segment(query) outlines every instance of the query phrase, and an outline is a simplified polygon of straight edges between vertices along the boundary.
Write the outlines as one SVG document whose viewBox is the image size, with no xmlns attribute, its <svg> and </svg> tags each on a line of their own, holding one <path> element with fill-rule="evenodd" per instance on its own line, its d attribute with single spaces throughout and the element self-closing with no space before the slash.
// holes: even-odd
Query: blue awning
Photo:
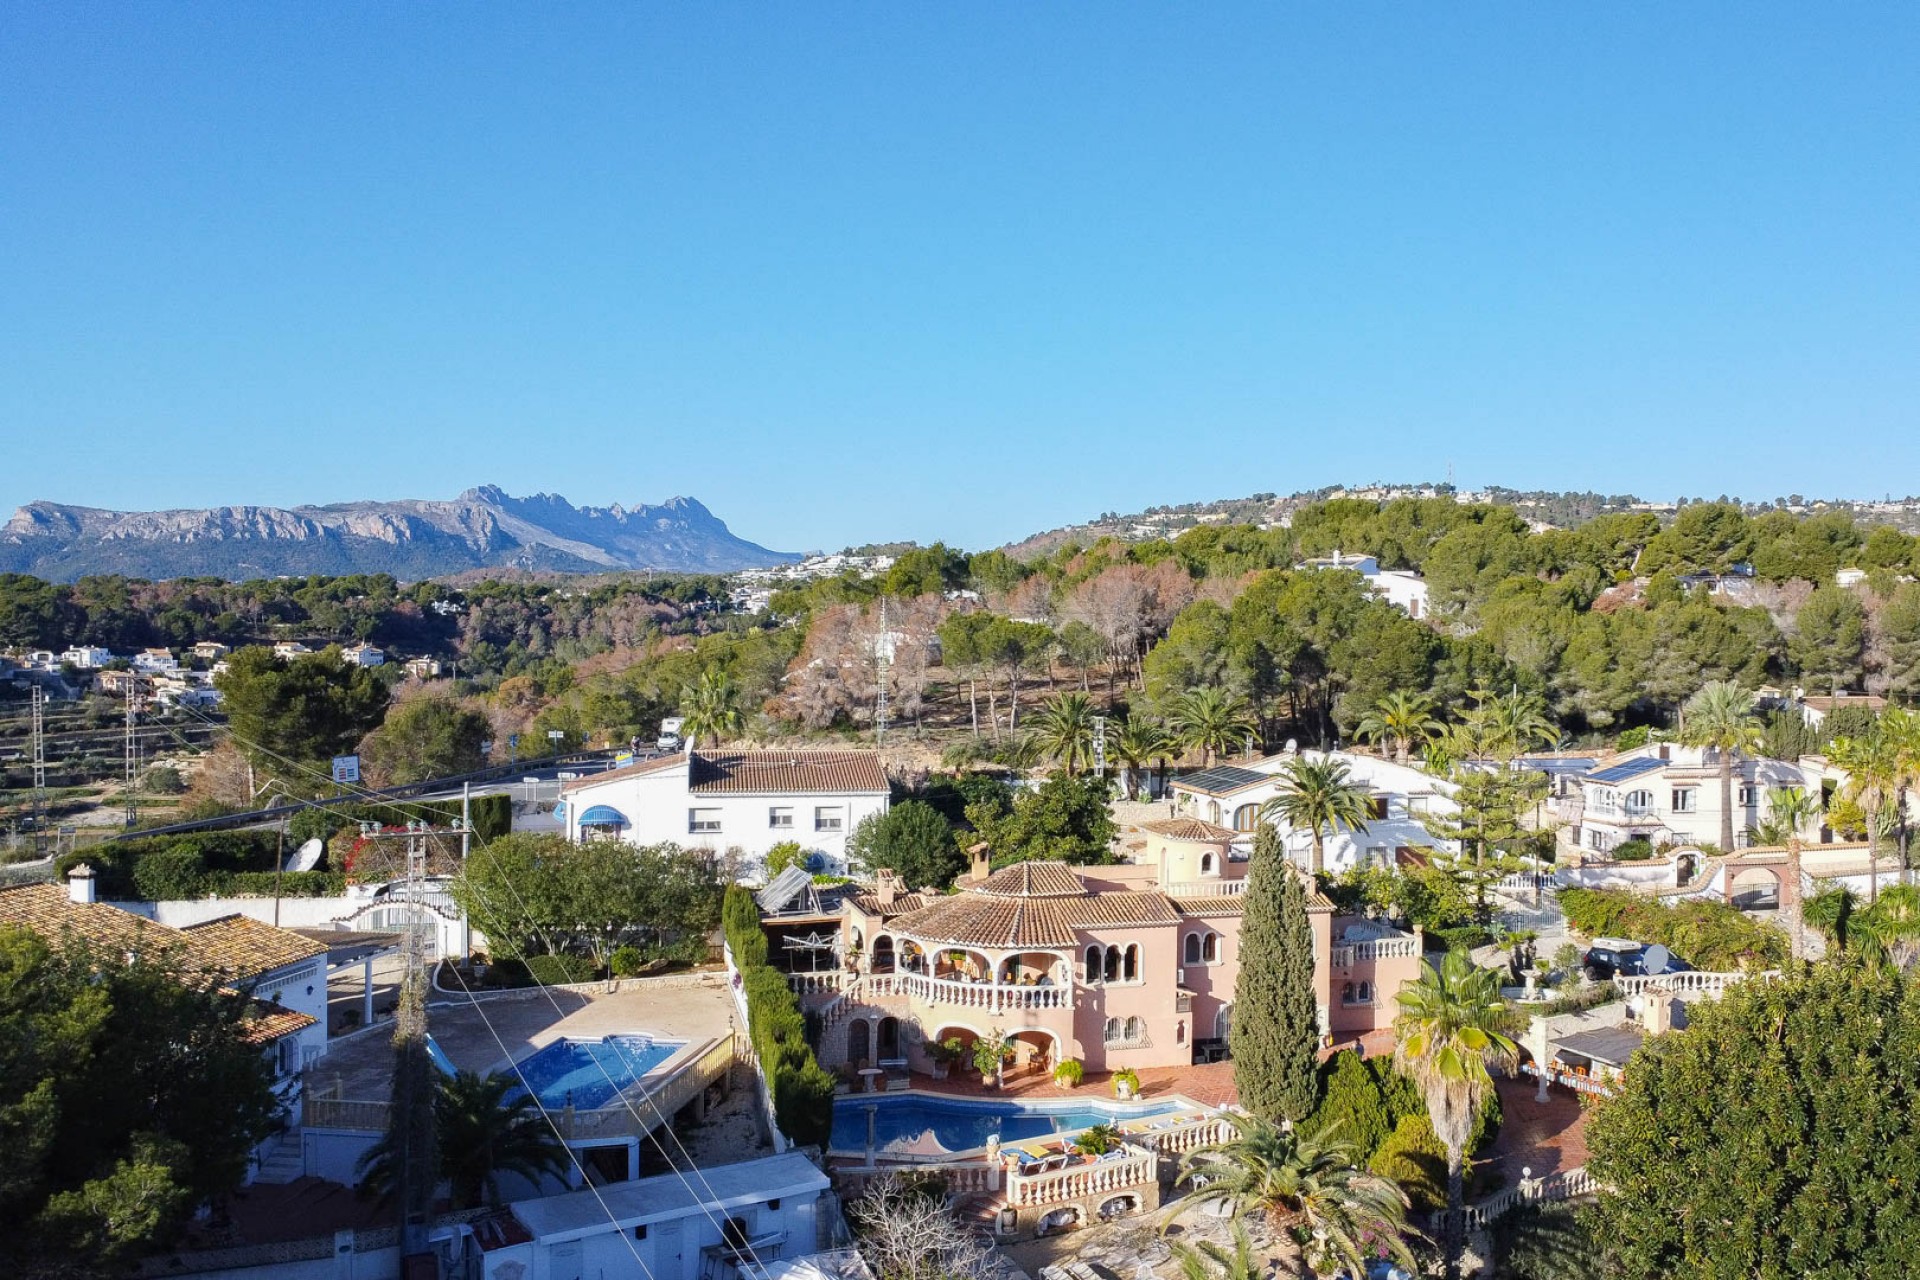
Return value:
<svg viewBox="0 0 1920 1280">
<path fill-rule="evenodd" d="M 629 821 L 617 810 L 607 805 L 595 805 L 583 812 L 578 821 L 580 826 L 603 825 L 629 826 Z"/>
</svg>

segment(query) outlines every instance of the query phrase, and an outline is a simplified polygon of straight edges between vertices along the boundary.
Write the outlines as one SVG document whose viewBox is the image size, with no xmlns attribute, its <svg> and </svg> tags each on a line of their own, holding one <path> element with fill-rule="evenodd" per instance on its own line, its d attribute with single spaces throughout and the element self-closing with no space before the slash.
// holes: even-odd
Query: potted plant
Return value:
<svg viewBox="0 0 1920 1280">
<path fill-rule="evenodd" d="M 956 1037 L 950 1037 L 943 1041 L 932 1042 L 927 1045 L 927 1051 L 933 1065 L 933 1077 L 938 1080 L 946 1079 L 952 1064 L 957 1063 L 963 1055 L 962 1042 Z"/>
<path fill-rule="evenodd" d="M 973 1046 L 973 1064 L 981 1074 L 983 1084 L 996 1087 L 1000 1086 L 1000 1074 L 1005 1061 L 1012 1053 L 1011 1047 L 1002 1033 L 996 1032 L 989 1036 L 976 1039 Z"/>
<path fill-rule="evenodd" d="M 1123 1100 L 1130 1099 L 1138 1095 L 1140 1088 L 1140 1082 L 1136 1071 L 1129 1066 L 1114 1073 L 1112 1081 L 1115 1096 Z"/>
<path fill-rule="evenodd" d="M 1120 1133 L 1111 1123 L 1100 1123 L 1083 1131 L 1075 1138 L 1072 1150 L 1087 1157 L 1096 1157 L 1116 1149 L 1120 1144 Z"/>
<path fill-rule="evenodd" d="M 1081 1083 L 1084 1076 L 1084 1068 L 1082 1063 L 1074 1059 L 1066 1059 L 1055 1066 L 1053 1073 L 1053 1078 L 1057 1086 L 1070 1090 L 1075 1088 Z"/>
</svg>

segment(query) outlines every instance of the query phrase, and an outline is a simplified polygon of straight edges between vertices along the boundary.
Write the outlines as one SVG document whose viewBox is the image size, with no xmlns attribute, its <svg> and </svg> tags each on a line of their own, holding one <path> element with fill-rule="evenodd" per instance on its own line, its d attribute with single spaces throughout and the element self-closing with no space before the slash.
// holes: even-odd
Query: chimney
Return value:
<svg viewBox="0 0 1920 1280">
<path fill-rule="evenodd" d="M 1645 1007 L 1642 1014 L 1642 1027 L 1648 1038 L 1664 1034 L 1673 1028 L 1673 1013 L 1672 1008 L 1674 997 L 1664 989 L 1652 989 L 1647 992 Z"/>
<path fill-rule="evenodd" d="M 991 873 L 991 855 L 988 843 L 983 841 L 971 846 L 968 850 L 971 860 L 971 878 L 977 883 L 989 877 Z"/>
<path fill-rule="evenodd" d="M 876 872 L 875 895 L 878 902 L 884 906 L 890 905 L 895 901 L 900 885 L 899 879 L 891 869 L 881 868 Z"/>
<path fill-rule="evenodd" d="M 69 898 L 74 904 L 92 904 L 96 901 L 95 874 L 87 864 L 81 863 L 73 867 L 68 876 Z"/>
</svg>

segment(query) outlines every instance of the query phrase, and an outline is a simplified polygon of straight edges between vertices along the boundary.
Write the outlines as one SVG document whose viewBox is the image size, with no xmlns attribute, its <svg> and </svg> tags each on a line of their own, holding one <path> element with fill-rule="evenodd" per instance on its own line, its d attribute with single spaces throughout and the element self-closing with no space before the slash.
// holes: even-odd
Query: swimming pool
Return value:
<svg viewBox="0 0 1920 1280">
<path fill-rule="evenodd" d="M 625 1090 L 667 1060 L 683 1046 L 683 1042 L 656 1040 L 646 1035 L 621 1035 L 592 1040 L 562 1038 L 545 1046 L 516 1064 L 516 1070 L 544 1106 L 551 1108 L 595 1109 L 609 1105 Z M 517 1088 L 512 1096 L 521 1096 Z"/>
<path fill-rule="evenodd" d="M 841 1098 L 835 1102 L 830 1146 L 835 1150 L 865 1151 L 871 1107 L 876 1151 L 921 1154 L 963 1151 L 983 1147 L 992 1135 L 1007 1143 L 1086 1128 L 1097 1124 L 1168 1113 L 1188 1104 L 1172 1100 L 1150 1103 L 1116 1104 L 1089 1099 L 1027 1102 L 934 1098 L 926 1096 L 876 1095 Z"/>
</svg>

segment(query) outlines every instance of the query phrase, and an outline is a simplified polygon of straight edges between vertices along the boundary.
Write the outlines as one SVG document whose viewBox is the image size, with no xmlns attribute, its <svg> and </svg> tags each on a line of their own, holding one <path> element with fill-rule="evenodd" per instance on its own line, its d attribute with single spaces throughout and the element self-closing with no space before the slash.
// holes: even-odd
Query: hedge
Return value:
<svg viewBox="0 0 1920 1280">
<path fill-rule="evenodd" d="M 758 908 L 749 890 L 732 884 L 724 894 L 721 922 L 740 980 L 747 1008 L 749 1036 L 773 1099 L 776 1123 L 795 1145 L 828 1147 L 831 1132 L 834 1078 L 820 1066 L 806 1038 L 806 1020 L 785 976 L 767 963 L 768 950 Z"/>
<path fill-rule="evenodd" d="M 1587 937 L 1616 936 L 1664 946 L 1691 965 L 1704 970 L 1729 971 L 1753 967 L 1772 968 L 1786 962 L 1787 938 L 1781 931 L 1753 922 L 1729 906 L 1695 899 L 1672 907 L 1620 890 L 1567 889 L 1561 892 L 1558 899 L 1571 927 Z"/>
</svg>

